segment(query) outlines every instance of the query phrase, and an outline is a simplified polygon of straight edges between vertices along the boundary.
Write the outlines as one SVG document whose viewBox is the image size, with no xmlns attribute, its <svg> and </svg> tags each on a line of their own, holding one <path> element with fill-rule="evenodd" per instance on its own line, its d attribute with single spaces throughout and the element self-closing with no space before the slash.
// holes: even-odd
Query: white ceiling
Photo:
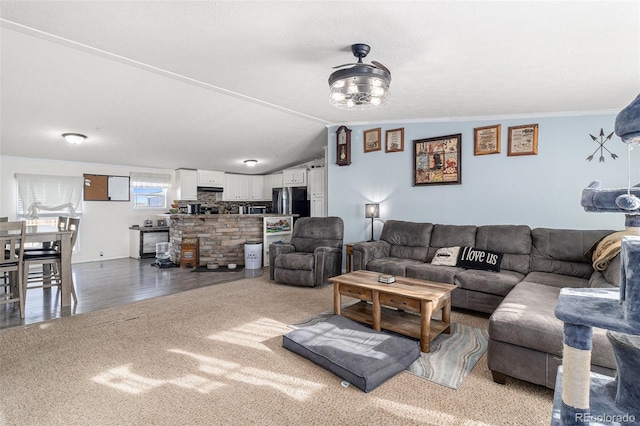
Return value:
<svg viewBox="0 0 640 426">
<path fill-rule="evenodd" d="M 598 2 L 518 1 L 432 1 L 394 2 L 306 1 L 213 2 L 197 1 L 1 1 L 1 155 L 5 155 L 173 169 L 178 167 L 247 172 L 242 160 L 255 157 L 260 163 L 250 172 L 264 173 L 315 159 L 326 143 L 326 127 L 332 124 L 452 119 L 486 116 L 615 112 L 626 106 L 640 91 L 640 3 L 635 0 Z M 391 97 L 386 105 L 373 111 L 355 112 L 337 110 L 328 103 L 328 78 L 333 66 L 354 61 L 349 45 L 362 42 L 373 49 L 365 61 L 377 60 L 392 70 Z M 79 147 L 66 144 L 59 136 L 66 131 L 86 134 L 89 139 Z"/>
</svg>

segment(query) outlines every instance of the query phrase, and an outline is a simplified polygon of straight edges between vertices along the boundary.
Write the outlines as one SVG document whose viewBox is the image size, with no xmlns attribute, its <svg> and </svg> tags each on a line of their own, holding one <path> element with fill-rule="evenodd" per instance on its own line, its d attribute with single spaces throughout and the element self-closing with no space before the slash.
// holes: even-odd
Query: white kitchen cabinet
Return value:
<svg viewBox="0 0 640 426">
<path fill-rule="evenodd" d="M 275 188 L 283 188 L 283 175 L 280 171 L 280 173 L 275 173 L 264 176 L 264 195 L 266 200 L 271 200 L 272 194 L 272 190 Z"/>
<path fill-rule="evenodd" d="M 198 175 L 196 170 L 186 169 L 176 169 L 175 174 L 176 178 L 177 194 L 177 199 L 190 201 L 193 200 L 197 200 Z"/>
<path fill-rule="evenodd" d="M 203 187 L 224 187 L 225 181 L 225 173 L 220 171 L 202 170 L 197 170 L 198 182 L 198 186 Z"/>
<path fill-rule="evenodd" d="M 253 176 L 236 174 L 225 174 L 225 180 L 223 196 L 223 201 L 250 201 L 251 199 L 250 193 L 251 187 L 250 178 Z"/>
<path fill-rule="evenodd" d="M 308 175 L 308 179 L 309 183 L 307 188 L 311 198 L 318 197 L 324 197 L 325 193 L 325 171 L 323 167 L 321 168 L 315 168 L 310 170 Z"/>
<path fill-rule="evenodd" d="M 283 187 L 294 187 L 307 186 L 307 170 L 304 168 L 296 168 L 294 169 L 287 169 L 283 170 Z"/>
<path fill-rule="evenodd" d="M 323 166 L 319 168 L 314 168 L 309 171 L 308 178 L 308 192 L 310 199 L 310 217 L 327 217 L 326 205 L 325 182 L 325 170 Z"/>
<path fill-rule="evenodd" d="M 245 201 L 250 200 L 250 188 L 251 190 L 250 181 L 251 176 L 245 175 L 236 175 L 237 183 L 236 192 L 237 190 L 237 199 L 241 201 Z"/>
<path fill-rule="evenodd" d="M 327 215 L 325 208 L 326 203 L 324 197 L 312 197 L 310 203 L 310 217 L 326 217 Z"/>
<path fill-rule="evenodd" d="M 253 201 L 261 200 L 265 200 L 265 192 L 264 187 L 265 177 L 261 175 L 254 175 L 250 177 L 250 199 Z"/>
</svg>

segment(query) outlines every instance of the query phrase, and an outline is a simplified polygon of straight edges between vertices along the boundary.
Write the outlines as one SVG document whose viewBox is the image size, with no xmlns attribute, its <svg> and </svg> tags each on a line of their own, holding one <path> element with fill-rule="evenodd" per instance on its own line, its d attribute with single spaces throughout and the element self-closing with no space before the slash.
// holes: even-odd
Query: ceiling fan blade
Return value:
<svg viewBox="0 0 640 426">
<path fill-rule="evenodd" d="M 390 70 L 387 67 L 380 63 L 376 61 L 372 61 L 372 65 L 373 64 L 377 67 L 391 74 Z"/>
<path fill-rule="evenodd" d="M 356 65 L 356 63 L 347 63 L 349 64 L 344 64 L 337 66 L 333 67 L 333 69 L 341 68 L 344 67 L 354 65 Z"/>
</svg>

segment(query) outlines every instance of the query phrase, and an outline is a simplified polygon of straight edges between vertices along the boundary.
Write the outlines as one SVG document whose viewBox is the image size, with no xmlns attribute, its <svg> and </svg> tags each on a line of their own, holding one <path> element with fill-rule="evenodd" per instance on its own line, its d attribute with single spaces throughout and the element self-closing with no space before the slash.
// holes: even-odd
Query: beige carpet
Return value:
<svg viewBox="0 0 640 426">
<path fill-rule="evenodd" d="M 549 425 L 552 407 L 551 390 L 510 379 L 505 386 L 494 383 L 486 366 L 486 353 L 480 360 L 459 389 L 454 390 L 402 372 L 367 395 L 353 386 L 345 388 L 340 385 L 341 379 L 281 347 L 282 335 L 290 330 L 287 325 L 329 309 L 332 302 L 332 288 L 297 288 L 270 283 L 264 276 L 204 288 L 0 332 L 0 424 L 13 425 L 327 425 L 405 425 L 416 424 L 451 425 Z M 486 328 L 487 319 L 453 311 L 453 321 Z"/>
</svg>

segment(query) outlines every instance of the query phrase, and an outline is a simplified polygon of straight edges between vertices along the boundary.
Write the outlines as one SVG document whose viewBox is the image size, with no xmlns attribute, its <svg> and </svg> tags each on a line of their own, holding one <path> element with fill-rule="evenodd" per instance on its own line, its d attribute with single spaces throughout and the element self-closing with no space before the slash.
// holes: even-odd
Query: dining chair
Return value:
<svg viewBox="0 0 640 426">
<path fill-rule="evenodd" d="M 3 272 L 1 277 L 2 281 L 2 282 L 1 286 L 6 287 L 7 287 L 9 286 L 8 274 L 9 273 Z M 8 217 L 0 217 L 0 222 L 8 222 Z M 5 292 L 6 290 L 6 288 L 5 288 Z"/>
<path fill-rule="evenodd" d="M 51 248 L 42 248 L 39 250 L 29 250 L 24 252 L 23 267 L 23 294 L 22 298 L 26 301 L 26 293 L 29 289 L 57 287 L 61 289 L 62 284 L 61 273 L 62 266 L 61 261 L 61 254 L 56 241 Z M 80 219 L 74 218 L 59 217 L 58 226 L 58 231 L 72 231 L 70 247 L 72 251 L 77 239 L 77 233 Z M 71 278 L 71 293 L 75 304 L 77 304 L 77 297 L 72 277 Z M 30 272 L 31 265 L 40 265 L 42 269 L 35 272 Z"/>
<path fill-rule="evenodd" d="M 26 252 L 30 251 L 46 249 L 52 248 L 58 242 L 43 242 L 45 243 L 30 243 L 32 244 L 24 248 Z M 56 224 L 58 230 L 61 231 L 67 230 L 67 224 L 69 217 L 65 216 L 58 216 Z M 38 245 L 33 245 L 33 244 L 37 244 Z"/>
<path fill-rule="evenodd" d="M 25 317 L 24 301 L 23 294 L 23 283 L 22 278 L 23 266 L 24 243 L 26 228 L 26 222 L 22 221 L 16 222 L 0 221 L 0 240 L 2 243 L 2 254 L 0 257 L 0 271 L 3 275 L 7 274 L 8 278 L 9 292 L 4 294 L 0 295 L 0 304 L 4 304 L 13 303 L 18 302 L 21 320 Z"/>
</svg>

